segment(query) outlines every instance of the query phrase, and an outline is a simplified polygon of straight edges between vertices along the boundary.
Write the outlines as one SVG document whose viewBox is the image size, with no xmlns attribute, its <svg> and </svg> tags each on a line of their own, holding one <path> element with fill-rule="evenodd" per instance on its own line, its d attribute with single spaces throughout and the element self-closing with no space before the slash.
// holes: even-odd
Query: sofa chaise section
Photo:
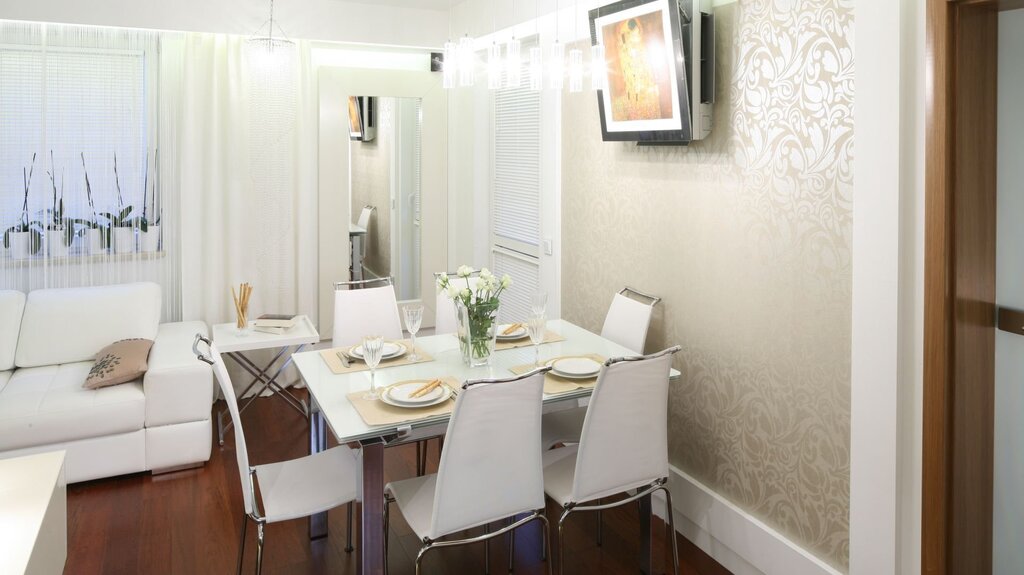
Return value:
<svg viewBox="0 0 1024 575">
<path fill-rule="evenodd" d="M 210 411 L 213 398 L 212 374 L 208 366 L 189 357 L 194 334 L 208 332 L 204 322 L 159 323 L 162 296 L 156 283 L 139 283 L 98 287 L 37 290 L 19 298 L 18 292 L 0 292 L 0 367 L 0 458 L 60 449 L 67 450 L 66 473 L 69 483 L 142 471 L 160 471 L 200 464 L 209 459 L 212 442 Z M 148 372 L 136 381 L 91 391 L 82 387 L 97 352 L 114 341 L 130 338 L 153 339 Z"/>
</svg>

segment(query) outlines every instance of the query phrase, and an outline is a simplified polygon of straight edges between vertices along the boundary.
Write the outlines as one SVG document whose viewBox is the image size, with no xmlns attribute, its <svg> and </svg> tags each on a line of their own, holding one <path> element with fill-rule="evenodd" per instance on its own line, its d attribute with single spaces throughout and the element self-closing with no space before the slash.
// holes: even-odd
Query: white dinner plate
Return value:
<svg viewBox="0 0 1024 575">
<path fill-rule="evenodd" d="M 504 324 L 498 326 L 496 329 L 496 337 L 500 340 L 517 340 L 526 337 L 528 334 L 526 327 L 521 325 L 515 330 L 507 334 L 504 333 L 511 324 Z"/>
<path fill-rule="evenodd" d="M 568 357 L 554 360 L 548 363 L 552 368 L 553 373 L 561 377 L 576 379 L 587 379 L 596 376 L 600 371 L 602 364 L 592 359 L 585 357 Z"/>
<path fill-rule="evenodd" d="M 405 354 L 407 350 L 405 346 L 401 343 L 395 342 L 384 342 L 382 352 L 381 360 L 393 359 L 401 356 Z M 349 355 L 361 360 L 363 359 L 364 350 L 363 349 L 362 344 L 353 347 L 349 351 Z"/>
<path fill-rule="evenodd" d="M 405 408 L 418 408 L 436 405 L 448 399 L 451 395 L 451 390 L 446 385 L 442 384 L 428 393 L 420 397 L 414 398 L 408 397 L 431 380 L 415 380 L 392 385 L 385 389 L 381 396 L 382 401 L 393 406 Z"/>
</svg>

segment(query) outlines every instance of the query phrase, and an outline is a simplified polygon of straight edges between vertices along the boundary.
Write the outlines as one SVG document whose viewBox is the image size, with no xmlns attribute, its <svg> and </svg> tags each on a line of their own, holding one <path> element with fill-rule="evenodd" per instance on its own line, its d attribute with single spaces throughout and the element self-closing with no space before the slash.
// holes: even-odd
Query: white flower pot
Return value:
<svg viewBox="0 0 1024 575">
<path fill-rule="evenodd" d="M 63 257 L 68 255 L 68 247 L 64 242 L 65 230 L 61 229 L 50 230 L 49 228 L 45 233 L 47 253 L 50 257 Z"/>
<path fill-rule="evenodd" d="M 113 248 L 115 253 L 119 254 L 132 253 L 135 249 L 135 232 L 134 228 L 128 227 L 116 227 L 112 229 Z"/>
<path fill-rule="evenodd" d="M 140 233 L 140 251 L 145 252 L 155 252 L 159 250 L 160 230 L 160 225 L 149 225 L 147 231 Z"/>
<path fill-rule="evenodd" d="M 99 255 L 105 253 L 106 250 L 103 244 L 102 229 L 88 229 L 85 238 L 86 238 L 88 253 L 91 255 Z"/>
<path fill-rule="evenodd" d="M 8 237 L 10 254 L 13 259 L 27 259 L 30 255 L 31 232 L 11 232 Z"/>
</svg>

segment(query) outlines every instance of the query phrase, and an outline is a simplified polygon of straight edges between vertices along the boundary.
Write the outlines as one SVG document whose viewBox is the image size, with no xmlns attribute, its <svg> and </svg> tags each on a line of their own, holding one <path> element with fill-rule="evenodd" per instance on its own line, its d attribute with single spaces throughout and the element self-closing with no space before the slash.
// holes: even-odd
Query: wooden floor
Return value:
<svg viewBox="0 0 1024 575">
<path fill-rule="evenodd" d="M 68 555 L 65 574 L 219 574 L 235 572 L 243 507 L 233 444 L 234 434 L 229 432 L 222 448 L 215 443 L 211 459 L 204 467 L 154 477 L 147 473 L 71 485 L 68 489 Z M 345 507 L 329 512 L 330 537 L 312 542 L 307 538 L 305 519 L 267 526 L 263 573 L 313 573 L 358 574 L 358 534 L 355 553 L 345 553 Z M 638 522 L 636 505 L 627 505 L 605 513 L 604 546 L 595 545 L 596 522 L 590 513 L 570 518 L 566 538 L 566 574 L 637 574 Z M 243 416 L 252 464 L 277 461 L 305 455 L 307 447 L 306 421 L 277 398 L 259 398 Z M 432 551 L 424 561 L 425 574 L 484 573 L 484 553 L 482 544 Z M 390 572 L 395 575 L 411 574 L 419 544 L 398 512 L 393 514 L 391 528 Z M 517 531 L 516 574 L 546 574 L 547 564 L 539 559 L 540 528 L 535 524 Z M 683 575 L 717 575 L 729 572 L 683 538 L 679 537 Z M 386 477 L 392 480 L 414 475 L 415 447 L 400 446 L 386 451 Z M 671 572 L 671 555 L 665 545 L 666 530 L 657 518 L 654 522 L 656 572 Z M 508 547 L 504 538 L 492 540 L 490 561 L 491 573 L 506 573 Z M 254 565 L 255 531 L 250 525 L 244 572 L 251 572 Z M 437 462 L 436 441 L 432 443 L 428 471 L 435 470 Z M 549 500 L 548 517 L 555 526 L 559 510 Z M 224 408 L 220 401 L 214 410 Z"/>
</svg>

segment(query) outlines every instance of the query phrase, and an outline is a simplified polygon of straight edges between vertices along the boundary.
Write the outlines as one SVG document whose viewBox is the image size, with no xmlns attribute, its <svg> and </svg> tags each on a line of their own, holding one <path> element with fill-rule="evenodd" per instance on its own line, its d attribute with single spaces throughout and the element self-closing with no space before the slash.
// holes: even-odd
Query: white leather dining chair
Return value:
<svg viewBox="0 0 1024 575">
<path fill-rule="evenodd" d="M 332 342 L 333 347 L 344 347 L 358 344 L 365 335 L 381 335 L 390 340 L 398 340 L 404 338 L 399 310 L 391 276 L 375 279 L 335 283 L 335 309 Z M 416 441 L 417 451 L 417 475 L 422 475 L 426 468 L 427 445 L 428 439 Z M 377 287 L 367 287 L 375 284 L 384 284 Z"/>
<path fill-rule="evenodd" d="M 643 293 L 627 286 L 618 292 L 614 297 L 606 316 L 600 335 L 639 354 L 643 354 L 649 327 L 654 308 L 660 302 L 661 298 Z M 644 303 L 635 298 L 645 299 Z"/>
<path fill-rule="evenodd" d="M 457 330 L 457 321 L 455 304 L 444 291 L 438 291 L 436 297 L 435 334 L 455 333 Z M 471 290 L 475 290 L 479 274 L 479 270 L 473 270 L 471 274 L 467 279 Z M 457 277 L 456 272 L 450 272 L 447 274 L 451 282 L 460 282 L 467 281 Z M 442 274 L 439 272 L 434 274 L 436 279 Z"/>
<path fill-rule="evenodd" d="M 351 271 L 354 280 L 364 280 L 364 271 L 363 262 L 366 255 L 366 246 L 369 233 L 369 225 L 372 214 L 376 207 L 368 205 L 364 206 L 357 221 L 357 225 L 364 230 L 365 233 L 355 236 L 357 242 L 353 249 Z"/>
<path fill-rule="evenodd" d="M 662 299 L 642 292 L 626 286 L 615 295 L 606 316 L 601 336 L 637 353 L 643 354 L 649 327 L 654 308 Z M 546 450 L 559 443 L 578 443 L 587 407 L 577 407 L 544 414 L 542 425 L 542 447 Z M 645 302 L 637 301 L 642 298 Z"/>
<path fill-rule="evenodd" d="M 437 473 L 390 483 L 385 486 L 385 567 L 388 547 L 387 529 L 391 503 L 397 505 L 410 527 L 422 543 L 415 562 L 415 574 L 420 575 L 425 554 L 435 548 L 484 542 L 536 520 L 543 523 L 542 556 L 545 560 L 549 527 L 544 511 L 545 507 L 539 425 L 541 416 L 544 373 L 551 368 L 539 368 L 526 374 L 505 379 L 466 381 L 459 390 L 449 423 Z M 484 525 L 489 527 L 483 535 L 465 539 L 446 539 L 450 534 Z M 510 524 L 491 532 L 488 524 L 513 518 Z M 527 516 L 514 521 L 521 513 Z M 513 556 L 510 552 L 510 570 Z"/>
<path fill-rule="evenodd" d="M 241 573 L 247 527 L 250 520 L 257 524 L 257 542 L 256 573 L 261 573 L 264 542 L 264 528 L 266 524 L 306 517 L 348 503 L 348 522 L 346 551 L 352 551 L 352 502 L 357 498 L 361 465 L 359 452 L 340 446 L 311 455 L 282 462 L 250 466 L 243 429 L 233 388 L 222 358 L 215 345 L 201 334 L 197 334 L 193 344 L 193 351 L 199 360 L 211 365 L 231 415 L 235 437 L 235 448 L 244 506 L 237 571 Z M 201 343 L 209 347 L 205 355 L 199 348 Z M 260 488 L 257 496 L 256 485 Z"/>
<path fill-rule="evenodd" d="M 574 512 L 597 511 L 630 503 L 660 490 L 666 494 L 668 525 L 671 535 L 674 575 L 679 569 L 671 497 L 666 485 L 669 475 L 667 417 L 668 389 L 672 358 L 681 347 L 677 346 L 649 356 L 609 359 L 600 373 L 588 406 L 579 443 L 543 452 L 545 493 L 564 508 L 558 524 L 559 555 L 557 572 L 562 573 L 564 553 L 563 538 L 565 520 Z M 600 498 L 631 491 L 637 492 L 624 499 L 607 504 L 601 504 Z"/>
<path fill-rule="evenodd" d="M 398 340 L 403 338 L 402 326 L 395 292 L 391 276 L 375 279 L 335 283 L 335 304 L 332 343 L 334 347 L 352 346 L 359 343 L 365 335 L 382 335 L 385 339 Z"/>
</svg>

